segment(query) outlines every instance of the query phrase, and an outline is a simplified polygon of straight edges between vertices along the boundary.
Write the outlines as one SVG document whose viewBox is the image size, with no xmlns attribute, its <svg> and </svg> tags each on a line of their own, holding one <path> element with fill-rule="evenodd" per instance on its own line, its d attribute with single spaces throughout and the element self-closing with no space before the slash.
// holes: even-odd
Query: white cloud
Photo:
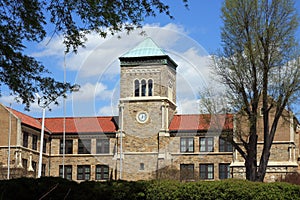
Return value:
<svg viewBox="0 0 300 200">
<path fill-rule="evenodd" d="M 209 56 L 202 46 L 188 36 L 188 34 L 184 27 L 174 24 L 169 24 L 163 27 L 158 24 L 148 24 L 141 29 L 134 31 L 128 35 L 125 33 L 119 33 L 120 38 L 116 36 L 104 39 L 96 34 L 91 34 L 87 36 L 88 40 L 85 44 L 86 48 L 80 48 L 77 54 L 69 53 L 66 57 L 66 66 L 68 71 L 75 72 L 76 76 L 72 82 L 80 84 L 81 88 L 79 92 L 73 94 L 73 107 L 75 115 L 90 115 L 95 114 L 108 115 L 112 112 L 116 112 L 110 104 L 116 105 L 118 101 L 116 92 L 118 92 L 120 67 L 118 58 L 131 49 L 147 37 L 151 37 L 157 45 L 163 49 L 178 65 L 177 72 L 177 96 L 180 113 L 194 113 L 198 106 L 197 101 L 198 95 L 201 85 L 206 84 L 207 77 L 209 77 Z M 41 57 L 61 56 L 57 62 L 62 62 L 64 48 L 61 38 L 55 36 L 46 47 L 44 43 L 43 49 L 33 55 Z M 145 31 L 145 35 L 140 35 L 141 31 Z M 56 66 L 64 66 L 60 64 Z"/>
<path fill-rule="evenodd" d="M 185 98 L 183 99 L 179 98 L 177 102 L 177 112 L 180 114 L 199 114 L 200 112 L 199 103 L 197 99 L 193 99 Z"/>
<path fill-rule="evenodd" d="M 90 83 L 89 82 L 82 85 L 79 91 L 72 94 L 73 96 L 73 101 L 89 101 L 99 99 L 106 99 L 111 97 L 112 95 L 112 91 L 108 90 L 106 85 L 105 85 L 102 83 L 97 82 L 96 84 Z"/>
<path fill-rule="evenodd" d="M 115 106 L 109 105 L 111 106 L 104 106 L 99 109 L 98 114 L 100 116 L 113 116 L 118 115 L 118 108 L 119 107 Z"/>
<path fill-rule="evenodd" d="M 31 52 L 31 56 L 38 58 L 43 57 L 60 56 L 64 54 L 65 48 L 64 44 L 63 43 L 63 38 L 57 35 L 52 37 L 46 37 L 43 42 L 39 43 L 37 47 L 38 49 L 36 50 L 39 50 L 32 53 Z"/>
</svg>

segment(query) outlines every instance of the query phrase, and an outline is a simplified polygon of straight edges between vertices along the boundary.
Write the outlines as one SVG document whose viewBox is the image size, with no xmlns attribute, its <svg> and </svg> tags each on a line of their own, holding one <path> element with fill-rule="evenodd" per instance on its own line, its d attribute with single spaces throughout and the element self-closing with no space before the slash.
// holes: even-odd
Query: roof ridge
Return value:
<svg viewBox="0 0 300 200">
<path fill-rule="evenodd" d="M 119 117 L 117 116 L 75 116 L 73 117 L 69 116 L 64 118 L 66 119 L 70 119 L 85 118 L 106 118 Z M 63 119 L 64 117 L 47 117 L 44 119 Z M 41 118 L 35 118 L 38 119 L 43 119 Z"/>
</svg>

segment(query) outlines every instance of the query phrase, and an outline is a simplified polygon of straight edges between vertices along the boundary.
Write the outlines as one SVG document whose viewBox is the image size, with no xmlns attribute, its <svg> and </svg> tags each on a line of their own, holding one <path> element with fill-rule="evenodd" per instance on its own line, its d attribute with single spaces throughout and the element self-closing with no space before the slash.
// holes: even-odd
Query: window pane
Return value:
<svg viewBox="0 0 300 200">
<path fill-rule="evenodd" d="M 219 179 L 226 179 L 230 177 L 230 164 L 219 164 Z"/>
<path fill-rule="evenodd" d="M 96 144 L 96 153 L 98 154 L 105 153 L 109 153 L 109 139 L 97 139 Z"/>
<path fill-rule="evenodd" d="M 91 149 L 91 140 L 89 139 L 78 139 L 78 154 L 89 154 Z"/>
<path fill-rule="evenodd" d="M 141 96 L 146 96 L 146 81 L 144 80 L 141 81 L 142 87 Z"/>
<path fill-rule="evenodd" d="M 214 138 L 212 137 L 201 137 L 200 140 L 200 152 L 209 152 L 213 151 L 214 142 Z"/>
<path fill-rule="evenodd" d="M 25 132 L 23 134 L 23 145 L 24 147 L 28 147 L 28 134 L 29 133 Z"/>
<path fill-rule="evenodd" d="M 226 138 L 222 137 L 224 138 L 220 137 L 219 140 L 219 152 L 232 152 L 233 150 L 232 143 L 231 145 L 230 141 L 227 141 Z"/>
<path fill-rule="evenodd" d="M 194 138 L 180 138 L 180 151 L 183 152 L 194 152 Z"/>
<path fill-rule="evenodd" d="M 212 164 L 200 164 L 200 179 L 213 179 L 214 177 L 214 165 Z"/>
<path fill-rule="evenodd" d="M 180 164 L 180 176 L 181 180 L 193 180 L 194 178 L 194 164 Z"/>
<path fill-rule="evenodd" d="M 103 165 L 97 165 L 96 168 L 96 177 L 95 175 L 96 180 L 108 180 L 109 176 L 109 166 Z"/>
<path fill-rule="evenodd" d="M 65 154 L 73 154 L 73 140 L 65 140 Z M 63 139 L 61 139 L 60 142 L 60 154 L 63 154 Z"/>
<path fill-rule="evenodd" d="M 135 83 L 135 87 L 134 92 L 135 96 L 139 96 L 139 81 L 137 80 L 135 80 L 134 85 Z"/>
<path fill-rule="evenodd" d="M 148 96 L 152 96 L 152 92 L 153 94 L 152 90 L 153 86 L 153 82 L 150 78 L 150 80 L 148 80 Z"/>
<path fill-rule="evenodd" d="M 37 150 L 37 144 L 38 136 L 36 135 L 32 135 L 32 149 Z"/>
</svg>

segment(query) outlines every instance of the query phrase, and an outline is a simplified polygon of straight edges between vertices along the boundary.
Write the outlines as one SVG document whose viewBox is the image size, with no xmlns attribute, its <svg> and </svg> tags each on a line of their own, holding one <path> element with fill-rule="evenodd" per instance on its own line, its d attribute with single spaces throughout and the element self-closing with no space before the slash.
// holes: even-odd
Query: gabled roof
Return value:
<svg viewBox="0 0 300 200">
<path fill-rule="evenodd" d="M 107 117 L 66 117 L 66 121 L 65 132 L 70 134 L 83 133 L 111 133 L 115 132 L 119 129 L 118 128 L 115 122 L 114 117 L 111 116 Z M 64 125 L 64 118 L 60 117 L 58 118 L 46 118 L 45 121 L 45 125 L 52 133 L 53 134 L 59 134 L 63 133 Z"/>
<path fill-rule="evenodd" d="M 222 128 L 224 130 L 233 130 L 233 115 L 231 114 L 221 115 L 199 114 L 190 114 L 186 115 L 175 115 L 172 120 L 169 127 L 169 130 L 174 132 L 179 131 L 197 131 L 201 132 L 202 131 L 213 130 Z"/>
<path fill-rule="evenodd" d="M 135 47 L 126 53 L 122 56 L 120 56 L 124 58 L 141 57 L 158 56 L 166 56 L 166 55 L 162 49 L 158 47 L 150 37 L 149 37 L 140 43 Z"/>
<path fill-rule="evenodd" d="M 13 114 L 21 120 L 21 123 L 37 129 L 41 129 L 41 123 L 36 119 L 32 117 L 21 112 L 17 111 L 13 109 L 8 108 Z"/>
</svg>

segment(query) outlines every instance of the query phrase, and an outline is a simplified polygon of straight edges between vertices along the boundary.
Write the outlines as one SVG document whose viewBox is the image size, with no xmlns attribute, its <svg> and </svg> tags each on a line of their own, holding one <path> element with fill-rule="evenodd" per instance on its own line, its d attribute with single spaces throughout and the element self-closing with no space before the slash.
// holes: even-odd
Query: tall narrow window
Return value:
<svg viewBox="0 0 300 200">
<path fill-rule="evenodd" d="M 153 82 L 150 78 L 150 80 L 148 80 L 148 96 L 153 96 Z"/>
<path fill-rule="evenodd" d="M 43 143 L 43 153 L 46 153 L 47 141 L 48 140 L 44 138 Z"/>
<path fill-rule="evenodd" d="M 26 159 L 22 159 L 22 164 L 23 168 L 27 171 L 28 166 L 27 162 L 28 164 L 28 160 Z"/>
<path fill-rule="evenodd" d="M 212 164 L 200 164 L 200 179 L 214 179 L 214 165 Z"/>
<path fill-rule="evenodd" d="M 25 132 L 23 134 L 23 145 L 24 147 L 28 147 L 28 134 L 29 133 Z"/>
<path fill-rule="evenodd" d="M 141 82 L 142 87 L 141 85 L 142 88 L 141 89 L 141 96 L 146 96 L 146 82 L 147 81 L 143 80 Z"/>
<path fill-rule="evenodd" d="M 46 175 L 46 164 L 42 164 L 41 172 L 41 176 L 45 177 Z"/>
<path fill-rule="evenodd" d="M 38 136 L 36 135 L 32 135 L 32 148 L 33 150 L 37 150 L 37 146 Z"/>
<path fill-rule="evenodd" d="M 139 80 L 135 80 L 134 83 L 134 96 L 138 97 L 139 95 Z"/>
</svg>

